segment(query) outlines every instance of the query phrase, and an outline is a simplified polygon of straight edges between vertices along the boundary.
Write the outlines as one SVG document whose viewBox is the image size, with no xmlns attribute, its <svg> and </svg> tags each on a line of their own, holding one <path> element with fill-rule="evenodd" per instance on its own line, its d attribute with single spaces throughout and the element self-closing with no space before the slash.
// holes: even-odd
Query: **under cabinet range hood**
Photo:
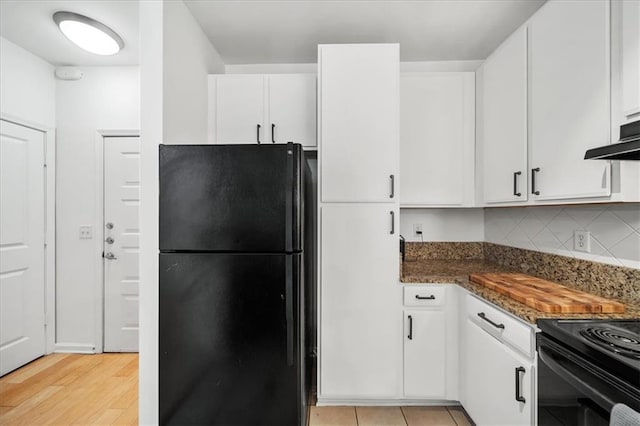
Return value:
<svg viewBox="0 0 640 426">
<path fill-rule="evenodd" d="M 596 148 L 590 149 L 586 151 L 584 159 L 619 160 L 640 160 L 640 120 L 620 126 L 620 142 Z"/>
</svg>

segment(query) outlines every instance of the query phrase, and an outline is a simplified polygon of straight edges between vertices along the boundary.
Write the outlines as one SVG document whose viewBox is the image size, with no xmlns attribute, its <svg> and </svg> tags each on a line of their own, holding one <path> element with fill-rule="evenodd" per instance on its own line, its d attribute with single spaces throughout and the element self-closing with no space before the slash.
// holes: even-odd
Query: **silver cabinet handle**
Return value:
<svg viewBox="0 0 640 426">
<path fill-rule="evenodd" d="M 114 239 L 111 237 L 107 237 L 105 240 L 106 243 L 108 244 L 112 244 L 114 243 Z"/>
<path fill-rule="evenodd" d="M 106 223 L 105 227 L 108 229 L 113 229 L 114 227 L 113 223 L 109 222 L 107 223 Z"/>
<path fill-rule="evenodd" d="M 390 198 L 394 198 L 395 192 L 395 178 L 393 174 L 391 176 L 390 174 L 391 187 Z"/>
<path fill-rule="evenodd" d="M 108 252 L 104 254 L 104 258 L 110 260 L 116 260 L 117 258 L 113 253 L 109 252 Z"/>
<path fill-rule="evenodd" d="M 390 233 L 392 236 L 395 232 L 395 215 L 394 211 L 390 211 L 391 221 L 391 229 Z"/>
</svg>

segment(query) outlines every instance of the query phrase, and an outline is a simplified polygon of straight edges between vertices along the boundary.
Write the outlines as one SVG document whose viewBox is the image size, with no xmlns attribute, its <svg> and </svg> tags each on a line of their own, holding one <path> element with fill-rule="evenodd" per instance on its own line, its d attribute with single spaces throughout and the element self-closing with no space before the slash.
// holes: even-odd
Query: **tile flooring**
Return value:
<svg viewBox="0 0 640 426">
<path fill-rule="evenodd" d="M 310 419 L 309 426 L 441 426 L 468 426 L 472 425 L 461 407 L 420 407 L 416 406 L 398 407 L 365 406 L 361 407 L 329 406 L 311 406 L 310 411 Z"/>
</svg>

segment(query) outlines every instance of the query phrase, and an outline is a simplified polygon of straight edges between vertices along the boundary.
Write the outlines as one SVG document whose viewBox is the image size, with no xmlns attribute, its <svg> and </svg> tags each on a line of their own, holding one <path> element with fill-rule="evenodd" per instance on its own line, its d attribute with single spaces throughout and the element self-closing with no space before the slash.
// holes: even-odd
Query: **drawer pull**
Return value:
<svg viewBox="0 0 640 426">
<path fill-rule="evenodd" d="M 502 324 L 498 324 L 487 318 L 484 312 L 481 312 L 476 315 L 479 317 L 483 320 L 487 322 L 493 326 L 500 329 L 505 329 L 505 325 L 501 323 Z"/>
<path fill-rule="evenodd" d="M 515 368 L 515 400 L 519 402 L 526 403 L 526 399 L 522 396 L 520 391 L 521 387 L 520 380 L 520 373 L 525 373 L 526 371 L 524 367 L 519 367 Z"/>
<path fill-rule="evenodd" d="M 409 325 L 409 332 L 408 336 L 407 336 L 409 340 L 412 340 L 413 332 L 412 333 L 413 325 L 412 316 L 410 315 L 408 315 Z"/>
<path fill-rule="evenodd" d="M 426 296 L 415 295 L 415 298 L 419 300 L 434 300 L 436 299 L 434 295 Z"/>
</svg>

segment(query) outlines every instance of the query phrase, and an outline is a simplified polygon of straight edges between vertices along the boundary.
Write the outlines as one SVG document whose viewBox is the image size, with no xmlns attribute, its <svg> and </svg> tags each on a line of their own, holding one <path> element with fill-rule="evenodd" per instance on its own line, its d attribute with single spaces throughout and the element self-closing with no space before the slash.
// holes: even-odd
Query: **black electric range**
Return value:
<svg viewBox="0 0 640 426">
<path fill-rule="evenodd" d="M 543 425 L 567 425 L 571 424 L 600 425 L 608 424 L 611 410 L 616 403 L 623 403 L 640 412 L 640 320 L 565 320 L 544 319 L 537 321 L 541 332 L 537 336 L 538 362 L 538 424 Z"/>
</svg>

